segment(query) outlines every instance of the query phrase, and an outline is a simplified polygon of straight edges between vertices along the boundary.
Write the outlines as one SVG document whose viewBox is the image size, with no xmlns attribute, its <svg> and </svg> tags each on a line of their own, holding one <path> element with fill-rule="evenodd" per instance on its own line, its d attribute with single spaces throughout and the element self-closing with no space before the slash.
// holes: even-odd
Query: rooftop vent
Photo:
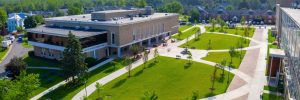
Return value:
<svg viewBox="0 0 300 100">
<path fill-rule="evenodd" d="M 84 18 L 86 18 L 86 16 L 81 17 Z"/>
</svg>

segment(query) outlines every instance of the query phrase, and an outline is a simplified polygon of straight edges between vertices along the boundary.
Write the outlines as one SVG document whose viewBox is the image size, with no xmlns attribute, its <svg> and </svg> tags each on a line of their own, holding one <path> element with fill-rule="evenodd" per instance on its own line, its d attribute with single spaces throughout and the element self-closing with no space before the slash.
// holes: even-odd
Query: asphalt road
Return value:
<svg viewBox="0 0 300 100">
<path fill-rule="evenodd" d="M 3 59 L 0 63 L 0 72 L 2 75 L 5 71 L 5 65 L 14 57 L 21 57 L 28 53 L 28 51 L 34 50 L 31 48 L 25 48 L 21 45 L 23 44 L 16 41 L 10 46 L 12 46 L 10 52 L 8 52 L 8 55 L 4 58 Z"/>
</svg>

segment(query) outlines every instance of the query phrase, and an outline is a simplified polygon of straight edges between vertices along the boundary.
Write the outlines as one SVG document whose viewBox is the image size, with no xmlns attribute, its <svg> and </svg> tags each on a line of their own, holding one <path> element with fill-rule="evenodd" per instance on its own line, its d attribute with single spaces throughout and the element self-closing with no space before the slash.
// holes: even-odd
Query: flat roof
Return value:
<svg viewBox="0 0 300 100">
<path fill-rule="evenodd" d="M 101 34 L 107 33 L 107 31 L 97 30 L 84 30 L 80 29 L 78 30 L 71 28 L 58 28 L 54 27 L 56 28 L 47 27 L 44 25 L 40 25 L 42 26 L 39 26 L 35 28 L 27 29 L 28 33 L 29 32 L 40 34 L 43 34 L 57 36 L 64 37 L 68 37 L 69 32 L 71 31 L 76 37 L 81 38 L 89 37 Z"/>
<path fill-rule="evenodd" d="M 296 9 L 292 8 L 281 7 L 281 8 L 286 14 L 287 12 L 287 16 L 288 14 L 298 25 L 300 28 L 300 9 Z"/>
<path fill-rule="evenodd" d="M 117 20 L 101 21 L 92 21 L 91 18 L 91 14 L 76 15 L 70 16 L 55 17 L 51 18 L 46 18 L 46 21 L 51 21 L 55 22 L 55 21 L 67 23 L 70 22 L 74 23 L 75 22 L 88 22 L 94 24 L 112 25 L 122 25 L 135 23 L 140 22 L 152 20 L 154 19 L 165 18 L 172 16 L 176 16 L 179 14 L 173 13 L 153 13 L 155 14 L 144 16 L 146 17 L 133 17 L 133 20 L 132 20 L 129 18 L 121 18 Z"/>
<path fill-rule="evenodd" d="M 136 11 L 138 10 L 127 10 L 122 9 L 118 10 L 109 10 L 101 11 L 91 12 L 94 13 L 112 13 L 125 12 Z"/>
</svg>

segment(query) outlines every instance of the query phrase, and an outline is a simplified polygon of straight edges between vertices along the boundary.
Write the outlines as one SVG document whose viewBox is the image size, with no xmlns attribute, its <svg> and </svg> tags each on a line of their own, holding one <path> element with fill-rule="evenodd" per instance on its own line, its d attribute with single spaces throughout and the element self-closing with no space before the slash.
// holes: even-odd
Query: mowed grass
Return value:
<svg viewBox="0 0 300 100">
<path fill-rule="evenodd" d="M 184 26 L 180 26 L 178 29 L 179 31 L 183 31 L 193 26 L 194 25 L 182 25 Z"/>
<path fill-rule="evenodd" d="M 220 63 L 225 59 L 227 63 L 226 66 L 228 66 L 231 60 L 231 58 L 229 52 L 210 52 L 207 54 L 209 55 L 201 59 L 205 60 L 210 61 L 217 63 Z M 246 51 L 236 51 L 237 53 L 233 56 L 232 61 L 233 68 L 237 68 L 235 69 L 239 68 L 240 65 L 245 55 Z"/>
<path fill-rule="evenodd" d="M 26 54 L 25 56 L 24 54 L 23 60 L 29 65 L 27 66 L 34 67 L 60 67 L 62 66 L 60 62 L 56 61 L 49 60 L 35 57 L 32 57 L 28 56 L 28 54 Z"/>
<path fill-rule="evenodd" d="M 182 34 L 180 36 L 177 34 L 171 37 L 174 39 L 181 40 L 182 40 L 187 38 L 195 34 L 196 32 L 197 34 L 197 29 L 201 29 L 199 27 L 195 27 L 185 32 L 182 32 Z"/>
<path fill-rule="evenodd" d="M 63 81 L 63 77 L 60 75 L 62 75 L 61 71 L 57 70 L 41 69 L 26 69 L 27 73 L 38 74 L 39 74 L 40 83 L 41 83 L 39 87 L 30 94 L 31 96 L 32 97 L 46 90 L 52 86 L 62 81 Z"/>
<path fill-rule="evenodd" d="M 189 61 L 172 58 L 164 57 L 158 57 L 158 63 L 154 63 L 154 59 L 150 61 L 146 64 L 147 68 L 143 70 L 143 65 L 140 66 L 132 71 L 132 76 L 128 79 L 128 73 L 121 76 L 105 85 L 104 86 L 104 90 L 101 90 L 100 96 L 104 97 L 108 95 L 112 95 L 110 100 L 140 100 L 143 95 L 145 91 L 154 91 L 158 96 L 159 100 L 180 100 L 192 97 L 192 92 L 198 91 L 199 97 L 202 98 L 212 96 L 210 90 L 212 82 L 211 83 L 211 78 L 214 68 L 215 67 L 207 65 L 200 63 L 195 62 L 190 66 L 185 68 L 185 64 Z M 213 95 L 224 93 L 226 90 L 228 85 L 227 82 L 227 77 L 221 79 L 221 73 L 223 72 L 219 68 L 216 74 L 217 78 L 215 82 L 215 90 Z M 98 92 L 96 90 L 91 96 L 90 94 L 89 99 L 94 100 L 99 97 Z M 229 74 L 230 78 L 229 82 L 233 78 L 233 74 Z M 227 71 L 224 75 L 228 75 Z"/>
<path fill-rule="evenodd" d="M 8 53 L 9 49 L 5 49 L 1 48 L 0 53 L 0 60 L 4 59 L 4 56 Z"/>
<path fill-rule="evenodd" d="M 33 48 L 33 46 L 28 43 L 28 38 L 26 37 L 27 38 L 23 38 L 22 42 L 22 46 L 25 48 Z"/>
<path fill-rule="evenodd" d="M 209 47 L 211 47 L 210 50 L 217 50 L 226 49 L 230 49 L 230 47 L 234 47 L 237 48 L 238 46 L 238 42 L 242 43 L 244 47 L 248 47 L 250 42 L 251 41 L 238 37 L 232 36 L 221 34 L 205 33 L 201 35 L 197 41 L 194 39 L 190 41 L 189 42 L 182 45 L 180 47 L 184 48 L 185 47 L 198 49 L 205 50 L 209 49 Z M 209 44 L 209 42 L 211 39 L 211 44 Z"/>
<path fill-rule="evenodd" d="M 271 94 L 264 93 L 262 99 L 263 100 L 284 100 L 284 98 L 280 96 L 278 96 Z"/>
<path fill-rule="evenodd" d="M 100 67 L 93 71 L 89 73 L 88 72 L 89 76 L 86 86 L 87 84 L 87 86 L 100 79 L 118 70 L 119 69 L 123 68 L 125 66 L 122 63 L 123 60 L 121 59 L 119 59 L 114 62 L 116 63 L 111 62 Z M 50 99 L 55 100 L 71 100 L 73 96 L 74 96 L 83 89 L 84 89 L 84 85 L 80 85 L 78 86 L 71 87 L 67 86 L 62 86 L 47 94 L 40 99 L 43 100 Z"/>
<path fill-rule="evenodd" d="M 220 27 L 215 27 L 215 30 L 213 31 L 212 27 L 211 26 L 207 26 L 205 27 L 207 32 L 218 32 L 226 33 L 238 35 L 242 36 L 246 34 L 244 34 L 245 30 L 245 29 L 241 27 L 231 28 L 233 29 L 229 28 L 226 28 L 224 27 L 222 32 Z M 255 28 L 250 28 L 249 35 L 249 37 L 253 37 L 255 30 Z"/>
</svg>

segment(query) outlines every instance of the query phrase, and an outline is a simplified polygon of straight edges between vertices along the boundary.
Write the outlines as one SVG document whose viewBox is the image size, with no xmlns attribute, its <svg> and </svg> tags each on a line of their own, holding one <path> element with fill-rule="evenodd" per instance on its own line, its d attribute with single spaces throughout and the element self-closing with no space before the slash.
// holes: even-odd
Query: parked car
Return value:
<svg viewBox="0 0 300 100">
<path fill-rule="evenodd" d="M 12 42 L 10 41 L 12 40 L 6 40 L 2 41 L 2 47 L 7 48 L 10 46 Z"/>
</svg>

